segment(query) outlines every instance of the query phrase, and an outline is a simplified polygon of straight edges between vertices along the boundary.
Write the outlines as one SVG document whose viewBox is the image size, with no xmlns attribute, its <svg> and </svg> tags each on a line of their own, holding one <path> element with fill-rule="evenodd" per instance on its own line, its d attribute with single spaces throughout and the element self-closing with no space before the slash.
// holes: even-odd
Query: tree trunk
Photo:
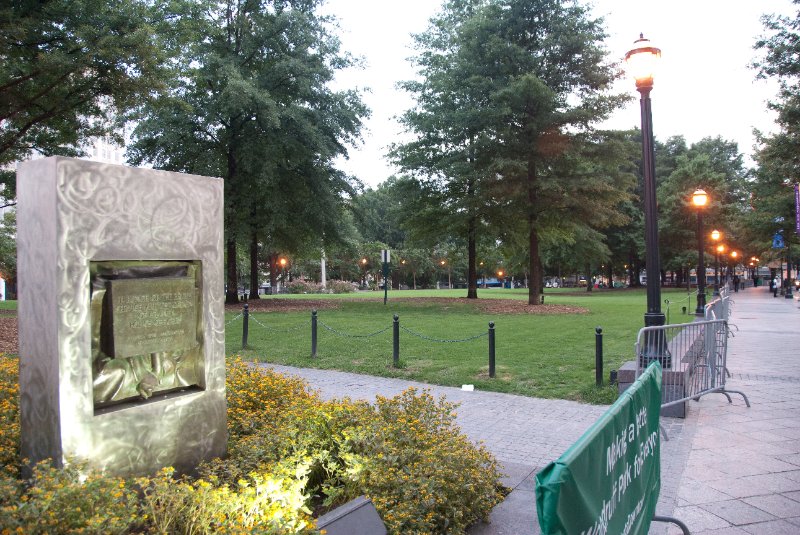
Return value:
<svg viewBox="0 0 800 535">
<path fill-rule="evenodd" d="M 593 288 L 593 283 L 591 275 L 591 265 L 590 263 L 586 265 L 586 275 L 585 275 L 587 286 L 586 291 L 588 292 L 592 292 Z"/>
<path fill-rule="evenodd" d="M 541 260 L 539 254 L 539 241 L 537 224 L 534 211 L 536 199 L 536 182 L 537 180 L 535 163 L 531 158 L 528 163 L 528 175 L 527 179 L 528 187 L 528 207 L 529 247 L 529 267 L 531 278 L 528 290 L 528 305 L 541 305 L 540 291 L 543 286 L 543 282 Z"/>
<path fill-rule="evenodd" d="M 470 218 L 468 231 L 468 290 L 467 299 L 477 299 L 477 273 L 476 264 L 477 260 L 476 247 L 476 219 L 474 218 Z"/>
<path fill-rule="evenodd" d="M 234 238 L 229 237 L 226 244 L 227 264 L 227 283 L 225 303 L 228 304 L 239 304 L 238 287 L 238 283 L 236 255 L 236 242 Z"/>
<path fill-rule="evenodd" d="M 258 254 L 258 243 L 257 234 L 254 230 L 251 235 L 250 252 L 250 291 L 248 299 L 259 299 L 258 293 L 259 283 Z"/>
<path fill-rule="evenodd" d="M 226 246 L 227 252 L 227 284 L 225 304 L 239 304 L 238 287 L 237 258 L 236 257 L 237 249 L 235 232 L 230 221 L 226 221 L 226 228 L 229 229 L 229 235 Z M 237 171 L 236 159 L 234 151 L 236 134 L 231 125 L 229 135 L 231 142 L 228 146 L 227 157 L 227 176 L 225 177 L 226 183 L 231 184 L 236 183 Z"/>
</svg>

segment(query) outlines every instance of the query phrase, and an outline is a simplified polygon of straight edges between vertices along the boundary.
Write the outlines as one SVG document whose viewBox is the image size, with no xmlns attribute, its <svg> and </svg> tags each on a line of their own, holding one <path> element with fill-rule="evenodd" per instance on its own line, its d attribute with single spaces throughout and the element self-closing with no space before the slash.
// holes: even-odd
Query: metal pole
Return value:
<svg viewBox="0 0 800 535">
<path fill-rule="evenodd" d="M 719 265 L 719 256 L 718 252 L 715 247 L 715 280 L 714 297 L 718 297 L 720 294 Z"/>
<path fill-rule="evenodd" d="M 242 345 L 242 349 L 245 349 L 247 345 L 248 337 L 249 310 L 249 306 L 248 303 L 244 303 L 243 308 L 243 324 Z"/>
<path fill-rule="evenodd" d="M 792 276 L 791 278 L 792 270 L 792 261 L 791 256 L 790 241 L 791 237 L 786 239 L 787 251 L 787 286 L 785 296 L 786 299 L 793 299 L 792 286 Z"/>
<path fill-rule="evenodd" d="M 698 289 L 697 305 L 695 313 L 699 316 L 703 316 L 706 302 L 706 278 L 704 256 L 704 238 L 703 221 L 702 208 L 699 208 L 697 214 L 697 226 L 698 248 L 698 262 L 697 277 L 698 281 L 697 285 Z"/>
<path fill-rule="evenodd" d="M 387 279 L 388 275 L 388 262 L 383 262 L 383 268 L 384 290 L 384 305 L 388 304 L 387 303 L 388 293 L 388 283 Z"/>
<path fill-rule="evenodd" d="M 399 317 L 396 313 L 393 317 L 393 368 L 399 368 L 399 362 L 400 346 L 399 342 L 400 338 L 400 330 Z"/>
<path fill-rule="evenodd" d="M 644 326 L 660 326 L 665 324 L 665 315 L 661 312 L 660 281 L 660 266 L 658 242 L 657 208 L 656 197 L 654 146 L 650 93 L 653 84 L 636 85 L 641 95 L 640 101 L 642 129 L 642 144 L 644 187 L 645 233 L 647 285 L 647 311 L 644 316 Z M 645 341 L 644 357 L 648 360 L 660 359 L 663 365 L 670 366 L 662 360 L 669 358 L 664 356 L 666 348 L 662 336 L 649 336 Z"/>
<path fill-rule="evenodd" d="M 595 366 L 596 370 L 596 386 L 600 387 L 603 383 L 603 351 L 602 328 L 598 326 L 595 330 L 596 336 Z"/>
<path fill-rule="evenodd" d="M 488 338 L 489 348 L 489 374 L 490 378 L 495 378 L 495 326 L 494 322 L 489 322 Z"/>
<path fill-rule="evenodd" d="M 311 356 L 312 358 L 316 357 L 317 353 L 317 310 L 312 308 L 311 317 Z"/>
</svg>

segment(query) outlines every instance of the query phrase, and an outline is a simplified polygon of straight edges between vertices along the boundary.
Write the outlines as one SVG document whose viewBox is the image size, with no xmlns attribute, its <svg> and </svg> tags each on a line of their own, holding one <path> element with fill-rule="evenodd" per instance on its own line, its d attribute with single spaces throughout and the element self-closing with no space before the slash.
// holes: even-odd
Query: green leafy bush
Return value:
<svg viewBox="0 0 800 535">
<path fill-rule="evenodd" d="M 321 512 L 364 493 L 372 499 L 391 534 L 463 533 L 468 525 L 486 516 L 499 500 L 497 463 L 483 447 L 473 446 L 455 426 L 455 405 L 411 389 L 394 398 L 378 398 L 375 405 L 348 400 L 324 401 L 302 381 L 231 358 L 227 369 L 229 450 L 226 459 L 216 459 L 199 467 L 199 478 L 177 477 L 170 467 L 153 476 L 130 480 L 98 476 L 76 464 L 59 471 L 41 463 L 30 481 L 21 481 L 15 471 L 19 454 L 18 397 L 10 384 L 16 384 L 15 360 L 0 356 L 0 394 L 7 396 L 1 418 L 15 418 L 18 424 L 0 427 L 0 443 L 10 451 L 1 452 L 7 469 L 0 473 L 0 525 L 26 533 L 140 533 L 316 533 L 311 510 Z"/>
<path fill-rule="evenodd" d="M 286 284 L 286 288 L 290 294 L 316 294 L 322 292 L 322 286 L 318 283 L 302 280 L 294 280 Z"/>
<path fill-rule="evenodd" d="M 329 292 L 335 294 L 352 293 L 356 291 L 356 286 L 352 283 L 347 281 L 337 280 L 333 280 L 327 282 L 327 288 Z"/>
</svg>

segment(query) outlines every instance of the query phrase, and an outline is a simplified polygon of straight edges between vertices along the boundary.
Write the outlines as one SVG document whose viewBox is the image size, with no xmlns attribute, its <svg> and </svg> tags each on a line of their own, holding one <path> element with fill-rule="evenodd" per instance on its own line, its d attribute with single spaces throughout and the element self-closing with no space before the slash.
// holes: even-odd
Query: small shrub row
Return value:
<svg viewBox="0 0 800 535">
<path fill-rule="evenodd" d="M 335 280 L 327 282 L 325 288 L 319 283 L 302 280 L 294 280 L 286 284 L 286 288 L 290 294 L 318 294 L 325 293 L 334 294 L 351 293 L 355 291 L 356 287 L 353 283 L 345 281 Z"/>
<path fill-rule="evenodd" d="M 500 500 L 497 461 L 482 447 L 471 444 L 455 425 L 455 405 L 411 388 L 395 398 L 378 398 L 374 405 L 348 400 L 324 401 L 301 380 L 259 368 L 235 358 L 227 363 L 229 455 L 200 466 L 198 478 L 177 477 L 169 467 L 154 476 L 129 479 L 98 476 L 73 463 L 59 471 L 43 463 L 35 468 L 32 480 L 22 481 L 17 470 L 19 454 L 19 421 L 16 359 L 0 356 L 0 451 L 4 469 L 0 474 L 0 524 L 5 532 L 36 533 L 317 533 L 311 512 L 322 512 L 364 493 L 372 499 L 391 534 L 463 533 L 467 526 L 485 517 Z"/>
</svg>

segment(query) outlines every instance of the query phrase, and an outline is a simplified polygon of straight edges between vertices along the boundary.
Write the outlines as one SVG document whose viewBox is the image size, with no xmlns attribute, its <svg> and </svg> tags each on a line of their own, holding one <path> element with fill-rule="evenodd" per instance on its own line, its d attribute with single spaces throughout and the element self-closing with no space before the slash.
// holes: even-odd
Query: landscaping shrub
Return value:
<svg viewBox="0 0 800 535">
<path fill-rule="evenodd" d="M 287 289 L 290 294 L 314 294 L 321 293 L 323 287 L 319 284 L 311 281 L 299 280 L 294 280 L 286 284 Z"/>
<path fill-rule="evenodd" d="M 348 400 L 324 401 L 303 382 L 232 358 L 227 370 L 229 451 L 227 458 L 214 460 L 201 466 L 199 478 L 177 477 L 170 467 L 151 477 L 127 479 L 97 476 L 74 464 L 60 471 L 43 464 L 36 467 L 31 481 L 21 481 L 16 472 L 19 442 L 16 360 L 0 356 L 0 392 L 2 405 L 0 439 L 5 469 L 0 477 L 0 525 L 26 533 L 71 532 L 96 533 L 315 533 L 311 510 L 321 512 L 364 493 L 371 498 L 392 534 L 462 533 L 468 525 L 486 516 L 499 500 L 497 463 L 483 447 L 475 447 L 460 433 L 454 422 L 454 405 L 411 389 L 394 398 L 378 398 L 375 405 Z"/>
<path fill-rule="evenodd" d="M 357 286 L 351 282 L 339 280 L 333 280 L 327 282 L 327 288 L 330 293 L 336 294 L 351 293 L 355 292 Z"/>
</svg>

